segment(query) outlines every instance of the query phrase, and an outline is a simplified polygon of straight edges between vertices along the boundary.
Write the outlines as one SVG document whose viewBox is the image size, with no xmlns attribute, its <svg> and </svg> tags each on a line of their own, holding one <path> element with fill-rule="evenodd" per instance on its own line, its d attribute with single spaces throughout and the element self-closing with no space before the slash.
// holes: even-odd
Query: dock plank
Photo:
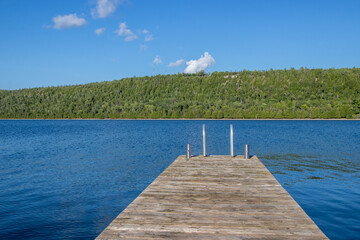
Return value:
<svg viewBox="0 0 360 240">
<path fill-rule="evenodd" d="M 255 155 L 250 159 L 245 159 L 241 156 L 234 157 L 226 156 L 197 156 L 187 160 L 184 156 L 180 156 L 121 213 L 115 219 L 97 238 L 98 240 L 121 239 L 255 239 L 328 239 L 296 202 L 278 182 Z"/>
</svg>

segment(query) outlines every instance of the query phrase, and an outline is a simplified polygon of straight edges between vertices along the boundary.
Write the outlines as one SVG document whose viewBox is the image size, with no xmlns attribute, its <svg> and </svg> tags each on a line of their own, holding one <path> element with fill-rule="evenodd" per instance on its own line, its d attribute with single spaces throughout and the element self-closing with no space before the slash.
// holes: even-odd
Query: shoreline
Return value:
<svg viewBox="0 0 360 240">
<path fill-rule="evenodd" d="M 116 118 L 112 119 L 108 118 L 104 119 L 94 118 L 83 118 L 61 119 L 29 119 L 23 118 L 15 119 L 17 118 L 9 119 L 4 119 L 0 118 L 0 121 L 11 120 L 24 120 L 22 121 L 31 120 L 45 120 L 49 121 L 54 120 L 58 121 L 61 120 L 80 120 L 78 121 L 85 120 L 103 120 L 108 121 L 117 120 L 137 120 L 141 121 L 145 120 L 152 121 L 152 120 L 156 121 L 160 120 L 164 121 L 168 120 L 173 121 L 185 120 L 183 121 L 194 121 L 192 120 L 199 121 L 249 121 L 247 120 L 254 121 L 360 121 L 360 119 L 351 119 L 341 118 L 321 119 L 319 118 L 315 119 L 311 119 L 307 118 L 303 119 L 288 119 L 284 118 L 280 119 L 268 119 L 264 118 L 264 119 L 257 118 L 242 119 L 244 118 L 236 119 L 211 119 L 205 118 L 207 119 L 197 118 L 192 119 L 186 118 L 173 119 L 161 118 L 156 119 L 142 118 Z"/>
</svg>

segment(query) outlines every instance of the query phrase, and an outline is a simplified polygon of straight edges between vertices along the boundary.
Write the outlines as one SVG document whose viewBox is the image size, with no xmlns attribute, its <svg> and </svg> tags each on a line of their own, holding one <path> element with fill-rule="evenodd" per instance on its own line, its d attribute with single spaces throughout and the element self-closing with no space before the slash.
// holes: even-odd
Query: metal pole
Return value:
<svg viewBox="0 0 360 240">
<path fill-rule="evenodd" d="M 249 159 L 249 145 L 247 144 L 245 144 L 245 159 Z"/>
<path fill-rule="evenodd" d="M 233 138 L 233 126 L 231 123 L 230 128 L 230 153 L 232 157 L 234 157 L 234 153 Z"/>
<path fill-rule="evenodd" d="M 186 158 L 189 159 L 191 158 L 191 145 L 189 144 L 187 144 L 187 147 Z"/>
<path fill-rule="evenodd" d="M 203 124 L 203 156 L 206 157 L 206 137 L 205 124 Z"/>
</svg>

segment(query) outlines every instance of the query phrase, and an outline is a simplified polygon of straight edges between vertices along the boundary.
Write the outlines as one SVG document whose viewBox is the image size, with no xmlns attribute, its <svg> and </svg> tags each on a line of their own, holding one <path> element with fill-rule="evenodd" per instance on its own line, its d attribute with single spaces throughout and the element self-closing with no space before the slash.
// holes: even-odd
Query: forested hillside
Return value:
<svg viewBox="0 0 360 240">
<path fill-rule="evenodd" d="M 60 118 L 214 118 L 218 119 L 225 118 L 360 118 L 360 67 L 350 69 L 315 69 L 224 72 L 214 72 L 210 75 L 202 73 L 189 75 L 184 74 L 129 78 L 108 82 L 102 82 L 83 85 L 56 87 L 26 89 L 10 91 L 0 90 L 0 118 L 45 118 L 49 119 Z"/>
</svg>

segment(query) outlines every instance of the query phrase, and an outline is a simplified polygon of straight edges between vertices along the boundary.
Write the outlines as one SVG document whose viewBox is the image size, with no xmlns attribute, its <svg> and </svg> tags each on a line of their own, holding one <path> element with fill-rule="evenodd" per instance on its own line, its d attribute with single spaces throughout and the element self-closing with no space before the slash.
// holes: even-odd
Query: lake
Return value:
<svg viewBox="0 0 360 240">
<path fill-rule="evenodd" d="M 65 120 L 0 120 L 0 239 L 93 239 L 164 170 L 180 155 L 186 154 L 186 144 L 191 143 L 193 154 L 202 154 L 202 124 L 206 124 L 207 134 L 207 153 L 211 155 L 230 155 L 229 125 L 234 124 L 234 153 L 242 156 L 245 143 L 250 144 L 250 154 L 255 154 L 328 237 L 332 239 L 352 239 L 360 237 L 360 121 L 259 120 Z"/>
</svg>

